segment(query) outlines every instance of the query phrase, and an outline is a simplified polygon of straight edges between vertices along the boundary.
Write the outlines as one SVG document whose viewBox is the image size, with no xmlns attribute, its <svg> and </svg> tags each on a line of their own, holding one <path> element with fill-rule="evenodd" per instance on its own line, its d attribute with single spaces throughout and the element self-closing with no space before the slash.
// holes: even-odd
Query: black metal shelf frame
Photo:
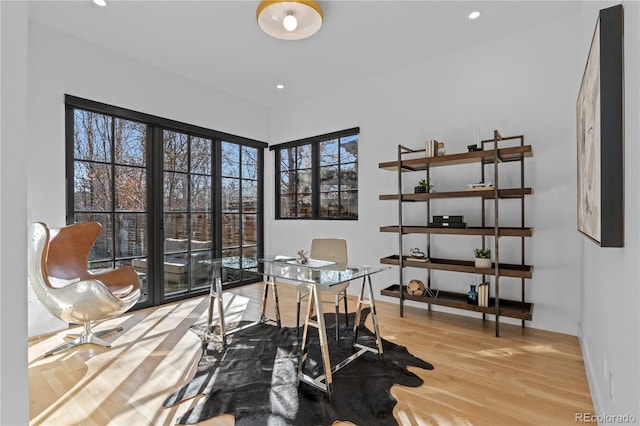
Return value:
<svg viewBox="0 0 640 426">
<path fill-rule="evenodd" d="M 533 267 L 525 264 L 525 238 L 533 236 L 533 229 L 525 227 L 525 196 L 533 193 L 533 189 L 525 187 L 524 159 L 533 155 L 531 147 L 524 144 L 524 135 L 502 137 L 497 129 L 493 131 L 493 138 L 481 141 L 480 151 L 435 157 L 413 158 L 409 160 L 403 160 L 406 155 L 426 152 L 422 149 L 417 150 L 398 145 L 396 162 L 379 163 L 379 168 L 397 172 L 397 194 L 380 195 L 380 200 L 398 200 L 398 226 L 380 227 L 380 232 L 398 232 L 398 256 L 389 256 L 380 260 L 384 263 L 397 264 L 400 286 L 404 287 L 404 267 L 420 267 L 426 269 L 427 277 L 426 289 L 431 289 L 431 270 L 443 269 L 436 264 L 419 264 L 409 261 L 403 256 L 404 250 L 403 235 L 413 233 L 425 234 L 427 242 L 426 256 L 431 258 L 431 235 L 437 234 L 479 235 L 482 239 L 482 246 L 486 247 L 487 237 L 493 237 L 494 262 L 491 269 L 486 271 L 475 268 L 471 265 L 461 265 L 449 264 L 444 269 L 459 272 L 482 273 L 482 280 L 486 282 L 486 276 L 494 276 L 494 296 L 489 307 L 470 309 L 458 303 L 445 302 L 436 298 L 410 296 L 404 291 L 386 289 L 381 292 L 399 298 L 400 317 L 404 314 L 404 300 L 408 299 L 433 304 L 481 312 L 484 321 L 487 313 L 495 315 L 495 335 L 499 336 L 500 316 L 522 319 L 522 328 L 526 321 L 532 319 L 533 304 L 525 302 L 525 280 L 531 278 Z M 431 216 L 431 200 L 438 198 L 472 197 L 479 196 L 482 209 L 481 226 L 462 231 L 441 231 L 413 225 L 409 226 L 403 223 L 403 202 L 425 202 L 427 222 Z M 479 163 L 481 168 L 481 181 L 485 182 L 490 175 L 492 179 L 494 189 L 475 194 L 459 191 L 445 193 L 441 196 L 432 194 L 402 194 L 404 172 L 424 171 L 426 182 L 430 181 L 430 168 L 436 166 L 443 166 L 470 163 Z M 505 301 L 504 311 L 501 309 L 500 288 L 500 276 L 514 276 L 509 270 L 501 271 L 499 239 L 504 236 L 520 238 L 521 264 L 509 267 L 520 267 L 527 273 L 517 273 L 515 277 L 521 279 L 521 301 Z M 520 199 L 520 228 L 500 228 L 500 200 L 505 198 Z M 500 189 L 499 165 L 505 162 L 520 162 L 520 188 Z M 487 209 L 493 207 L 493 225 L 487 225 Z M 498 145 L 508 141 L 516 142 L 517 145 L 504 148 Z M 515 305 L 519 309 L 524 309 L 526 313 L 512 312 Z M 492 176 L 485 170 L 485 166 L 492 166 Z"/>
</svg>

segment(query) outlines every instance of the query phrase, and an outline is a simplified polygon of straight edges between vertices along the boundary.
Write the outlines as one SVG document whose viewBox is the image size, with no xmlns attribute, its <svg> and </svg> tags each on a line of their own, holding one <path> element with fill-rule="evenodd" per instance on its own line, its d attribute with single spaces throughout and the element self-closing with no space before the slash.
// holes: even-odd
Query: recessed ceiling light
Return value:
<svg viewBox="0 0 640 426">
<path fill-rule="evenodd" d="M 282 84 L 277 84 L 276 87 L 279 91 L 280 90 L 284 89 L 284 85 Z"/>
<path fill-rule="evenodd" d="M 94 4 L 95 4 L 102 7 L 106 6 L 107 4 L 106 0 L 93 0 Z"/>
<path fill-rule="evenodd" d="M 480 15 L 481 14 L 480 11 L 472 11 L 468 16 L 468 18 L 472 20 L 477 19 Z"/>
</svg>

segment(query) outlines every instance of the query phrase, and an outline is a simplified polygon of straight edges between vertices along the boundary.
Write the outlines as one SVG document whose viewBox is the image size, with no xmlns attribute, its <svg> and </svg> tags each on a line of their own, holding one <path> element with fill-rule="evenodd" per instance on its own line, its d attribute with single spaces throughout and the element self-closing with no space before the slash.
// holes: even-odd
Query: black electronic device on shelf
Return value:
<svg viewBox="0 0 640 426">
<path fill-rule="evenodd" d="M 435 228 L 465 228 L 468 226 L 464 221 L 464 216 L 460 215 L 434 215 L 432 218 L 432 222 L 429 222 L 427 226 Z"/>
<path fill-rule="evenodd" d="M 438 228 L 466 228 L 467 224 L 463 222 L 429 222 L 427 227 Z"/>
</svg>

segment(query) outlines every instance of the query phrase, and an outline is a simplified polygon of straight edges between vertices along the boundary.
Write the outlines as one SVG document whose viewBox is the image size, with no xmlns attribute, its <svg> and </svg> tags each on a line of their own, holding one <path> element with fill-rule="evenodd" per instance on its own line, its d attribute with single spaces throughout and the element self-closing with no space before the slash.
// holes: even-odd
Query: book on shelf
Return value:
<svg viewBox="0 0 640 426">
<path fill-rule="evenodd" d="M 489 305 L 489 283 L 482 283 L 478 285 L 478 306 L 483 307 L 488 307 Z"/>
<path fill-rule="evenodd" d="M 425 156 L 428 157 L 434 157 L 438 155 L 439 142 L 436 140 L 429 140 L 425 141 Z M 442 146 L 444 151 L 444 143 Z"/>
<path fill-rule="evenodd" d="M 466 187 L 465 190 L 468 191 L 490 191 L 494 190 L 494 187 L 492 186 L 490 187 Z"/>
<path fill-rule="evenodd" d="M 415 257 L 407 256 L 406 261 L 417 262 L 429 262 L 429 258 L 427 257 Z"/>
<path fill-rule="evenodd" d="M 484 288 L 485 289 L 484 294 L 484 298 L 483 303 L 485 307 L 488 307 L 489 305 L 489 283 L 485 283 Z"/>
</svg>

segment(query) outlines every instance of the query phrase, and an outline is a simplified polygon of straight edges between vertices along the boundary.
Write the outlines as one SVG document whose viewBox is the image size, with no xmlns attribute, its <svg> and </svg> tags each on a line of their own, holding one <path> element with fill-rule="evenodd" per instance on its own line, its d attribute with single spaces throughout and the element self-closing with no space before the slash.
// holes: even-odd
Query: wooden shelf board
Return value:
<svg viewBox="0 0 640 426">
<path fill-rule="evenodd" d="M 467 295 L 463 293 L 459 293 L 444 291 L 439 291 L 436 298 L 425 296 L 410 295 L 406 290 L 406 286 L 403 286 L 403 299 L 410 300 L 437 305 L 495 315 L 496 311 L 495 304 L 495 298 L 490 298 L 488 307 L 482 307 L 466 303 Z M 531 303 L 500 299 L 500 315 L 507 317 L 531 321 L 533 316 L 533 304 Z M 381 290 L 381 294 L 386 296 L 399 298 L 400 296 L 398 283 Z"/>
<path fill-rule="evenodd" d="M 412 193 L 402 194 L 402 201 L 413 202 L 426 201 L 430 199 L 445 198 L 481 197 L 485 199 L 495 199 L 495 191 L 491 190 L 480 191 L 474 190 L 463 190 L 461 191 L 431 192 L 432 193 Z M 504 199 L 513 198 L 519 198 L 526 195 L 533 195 L 533 188 L 509 188 L 507 189 L 498 189 L 498 198 Z M 399 200 L 399 194 L 383 194 L 379 196 L 379 200 Z"/>
<path fill-rule="evenodd" d="M 460 164 L 466 164 L 482 162 L 487 163 L 493 163 L 494 150 L 482 150 L 480 151 L 466 152 L 434 157 L 424 157 L 408 159 L 401 162 L 401 166 L 403 170 L 407 171 L 426 170 L 427 167 L 431 167 Z M 517 161 L 525 157 L 531 157 L 533 153 L 531 145 L 498 148 L 498 157 L 500 162 Z M 379 163 L 379 168 L 392 171 L 398 171 L 398 161 L 392 161 Z"/>
<path fill-rule="evenodd" d="M 405 226 L 403 228 L 403 234 L 435 234 L 458 235 L 481 235 L 490 236 L 494 235 L 494 227 L 477 227 L 457 228 L 418 226 Z M 526 237 L 531 237 L 533 234 L 533 228 L 499 227 L 499 236 Z M 386 226 L 380 227 L 380 232 L 384 232 L 399 233 L 399 226 Z"/>
<path fill-rule="evenodd" d="M 404 265 L 414 267 L 437 270 L 472 273 L 490 275 L 495 275 L 495 264 L 490 268 L 476 268 L 473 261 L 445 259 L 430 258 L 429 262 L 414 262 L 407 260 L 407 256 L 403 256 L 404 261 Z M 526 278 L 532 278 L 534 266 L 526 265 L 520 265 L 499 263 L 499 276 L 503 277 Z M 392 255 L 380 259 L 380 263 L 392 265 L 399 265 L 399 255 Z"/>
</svg>

